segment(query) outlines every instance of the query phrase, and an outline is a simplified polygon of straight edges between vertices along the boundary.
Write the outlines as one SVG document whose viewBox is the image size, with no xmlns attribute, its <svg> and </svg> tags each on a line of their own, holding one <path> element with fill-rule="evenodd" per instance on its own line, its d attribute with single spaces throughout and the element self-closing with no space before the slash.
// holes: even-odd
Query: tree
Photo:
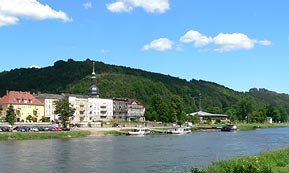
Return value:
<svg viewBox="0 0 289 173">
<path fill-rule="evenodd" d="M 49 118 L 44 116 L 42 116 L 40 120 L 42 122 L 49 122 Z"/>
<path fill-rule="evenodd" d="M 246 98 L 244 99 L 239 103 L 238 108 L 238 119 L 241 120 L 245 120 L 245 117 L 248 124 L 249 122 L 249 117 L 253 111 L 254 109 L 254 102 L 252 98 Z"/>
<path fill-rule="evenodd" d="M 14 111 L 13 105 L 11 105 L 7 108 L 9 109 L 6 111 L 6 120 L 10 125 L 14 125 L 14 124 L 16 120 L 16 115 Z"/>
<path fill-rule="evenodd" d="M 69 121 L 69 118 L 73 116 L 75 112 L 75 107 L 74 109 L 70 103 L 69 103 L 67 99 L 62 99 L 54 102 L 55 108 L 54 114 L 58 114 L 60 122 L 61 121 L 64 127 L 65 126 L 66 126 L 67 121 Z"/>
<path fill-rule="evenodd" d="M 266 107 L 266 116 L 268 117 L 272 117 L 273 122 L 281 122 L 281 117 L 279 109 L 278 110 L 277 106 L 270 105 Z"/>
<path fill-rule="evenodd" d="M 286 110 L 282 109 L 280 109 L 281 118 L 281 122 L 288 122 L 288 112 L 287 114 Z"/>
<path fill-rule="evenodd" d="M 29 114 L 26 118 L 26 120 L 30 122 L 33 121 L 33 117 L 30 115 Z"/>
<path fill-rule="evenodd" d="M 163 122 L 169 122 L 170 118 L 169 117 L 169 110 L 168 106 L 163 100 L 160 95 L 157 94 L 152 97 L 152 112 L 155 112 L 157 115 L 157 119 L 155 119 L 155 120 Z"/>
<path fill-rule="evenodd" d="M 181 126 L 186 120 L 186 114 L 184 112 L 184 105 L 183 101 L 181 97 L 177 95 L 173 95 L 171 98 L 170 103 L 171 119 L 171 122 L 177 122 L 177 124 Z"/>
</svg>

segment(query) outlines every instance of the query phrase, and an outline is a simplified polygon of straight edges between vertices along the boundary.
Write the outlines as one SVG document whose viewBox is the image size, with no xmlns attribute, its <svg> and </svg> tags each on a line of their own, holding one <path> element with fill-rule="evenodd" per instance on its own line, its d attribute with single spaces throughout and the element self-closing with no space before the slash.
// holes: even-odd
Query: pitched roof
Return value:
<svg viewBox="0 0 289 173">
<path fill-rule="evenodd" d="M 18 104 L 35 105 L 39 105 L 43 106 L 45 104 L 41 102 L 28 92 L 16 91 L 8 91 L 7 94 L 0 99 L 0 105 L 3 104 Z"/>
<path fill-rule="evenodd" d="M 202 111 L 198 111 L 200 112 L 196 112 L 189 114 L 193 116 L 204 117 L 228 117 L 228 115 L 222 114 L 214 114 Z"/>
</svg>

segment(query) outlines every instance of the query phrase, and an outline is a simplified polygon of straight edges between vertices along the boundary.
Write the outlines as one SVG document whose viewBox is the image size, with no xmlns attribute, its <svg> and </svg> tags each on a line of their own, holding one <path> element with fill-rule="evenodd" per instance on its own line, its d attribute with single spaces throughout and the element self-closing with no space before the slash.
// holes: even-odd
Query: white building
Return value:
<svg viewBox="0 0 289 173">
<path fill-rule="evenodd" d="M 89 113 L 90 121 L 111 121 L 113 118 L 113 101 L 112 99 L 94 98 L 88 98 L 88 103 L 89 107 L 88 109 Z"/>
<path fill-rule="evenodd" d="M 145 107 L 140 103 L 136 100 L 134 99 L 128 99 L 128 106 L 127 106 L 128 108 L 127 119 L 125 120 L 130 121 L 145 121 L 145 116 L 144 118 L 145 111 Z"/>
<path fill-rule="evenodd" d="M 50 122 L 54 122 L 58 121 L 59 116 L 54 114 L 55 108 L 54 102 L 60 100 L 64 98 L 64 96 L 63 95 L 51 94 L 40 94 L 42 93 L 34 95 L 34 96 L 43 103 L 44 103 L 44 116 L 48 118 Z"/>
<path fill-rule="evenodd" d="M 86 121 L 86 122 L 90 120 L 88 114 L 88 98 L 87 96 L 79 95 L 66 95 L 67 98 L 69 102 L 75 110 L 73 117 L 71 117 L 71 123 L 76 123 L 84 121 Z"/>
</svg>

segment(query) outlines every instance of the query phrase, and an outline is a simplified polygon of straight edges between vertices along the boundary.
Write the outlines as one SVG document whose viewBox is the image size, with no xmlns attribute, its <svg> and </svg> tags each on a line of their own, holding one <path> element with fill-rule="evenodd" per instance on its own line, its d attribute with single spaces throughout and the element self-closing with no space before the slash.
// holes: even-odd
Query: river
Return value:
<svg viewBox="0 0 289 173">
<path fill-rule="evenodd" d="M 109 136 L 59 140 L 60 139 L 13 141 L 0 141 L 0 172 L 7 173 L 34 173 L 38 172 L 45 173 L 138 173 L 146 173 L 153 172 L 160 173 L 181 171 L 185 168 L 206 166 L 213 161 L 232 158 L 233 157 L 243 155 L 253 155 L 261 152 L 289 146 L 289 128 L 278 128 L 274 129 L 261 129 L 249 131 L 223 132 L 196 132 L 186 135 L 150 135 L 141 137 L 123 136 Z"/>
</svg>

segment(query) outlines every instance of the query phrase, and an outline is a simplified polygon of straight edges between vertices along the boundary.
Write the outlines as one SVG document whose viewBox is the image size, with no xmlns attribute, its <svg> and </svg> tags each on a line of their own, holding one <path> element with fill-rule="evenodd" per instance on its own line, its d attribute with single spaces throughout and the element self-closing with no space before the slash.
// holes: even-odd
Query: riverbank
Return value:
<svg viewBox="0 0 289 173">
<path fill-rule="evenodd" d="M 276 123 L 272 124 L 266 123 L 265 124 L 259 123 L 251 123 L 247 124 L 237 124 L 238 129 L 241 130 L 252 130 L 260 128 L 273 128 L 288 127 L 289 125 L 289 124 L 274 124 Z"/>
<path fill-rule="evenodd" d="M 235 159 L 223 161 L 214 162 L 210 165 L 207 167 L 199 169 L 193 169 L 192 168 L 191 173 L 233 173 L 237 172 L 252 173 L 288 173 L 289 171 L 289 146 L 288 148 L 262 153 L 258 155 L 254 156 L 248 156 L 240 157 Z"/>
<path fill-rule="evenodd" d="M 75 131 L 68 131 L 50 132 L 4 132 L 0 133 L 0 141 L 7 140 L 23 140 L 40 139 L 57 139 L 74 138 L 85 137 L 91 135 L 91 131 L 77 130 Z"/>
<path fill-rule="evenodd" d="M 118 136 L 125 135 L 130 129 L 137 128 L 135 127 L 103 127 L 99 128 L 79 128 L 79 130 L 84 130 L 89 131 L 91 132 L 90 136 L 108 136 L 106 135 Z M 287 124 L 265 124 L 255 123 L 252 123 L 248 124 L 237 124 L 238 131 L 239 130 L 254 130 L 260 128 L 273 128 L 288 127 L 289 125 Z M 220 131 L 220 130 L 223 125 L 219 124 L 215 125 L 196 125 L 190 128 L 192 132 L 205 131 L 209 132 L 212 131 Z M 162 127 L 148 127 L 146 128 L 153 129 L 158 129 L 165 130 L 173 128 L 176 128 L 174 127 L 169 127 L 166 126 Z"/>
</svg>

